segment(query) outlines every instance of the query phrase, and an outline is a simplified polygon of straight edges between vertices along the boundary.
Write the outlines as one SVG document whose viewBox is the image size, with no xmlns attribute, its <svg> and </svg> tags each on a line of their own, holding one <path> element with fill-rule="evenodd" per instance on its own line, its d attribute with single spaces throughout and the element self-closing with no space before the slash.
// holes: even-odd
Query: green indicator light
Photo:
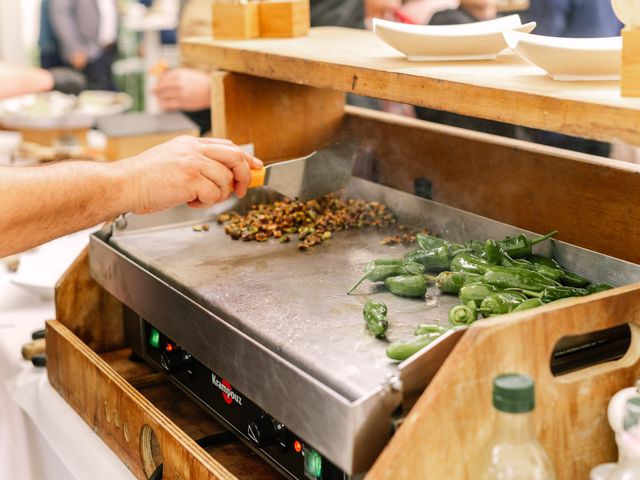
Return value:
<svg viewBox="0 0 640 480">
<path fill-rule="evenodd" d="M 160 333 L 157 329 L 153 328 L 152 328 L 150 333 L 149 340 L 149 345 L 155 348 L 159 348 L 160 346 Z"/>
<path fill-rule="evenodd" d="M 318 452 L 311 448 L 305 447 L 303 451 L 304 455 L 304 468 L 306 477 L 312 480 L 320 480 L 322 476 L 322 457 Z"/>
</svg>

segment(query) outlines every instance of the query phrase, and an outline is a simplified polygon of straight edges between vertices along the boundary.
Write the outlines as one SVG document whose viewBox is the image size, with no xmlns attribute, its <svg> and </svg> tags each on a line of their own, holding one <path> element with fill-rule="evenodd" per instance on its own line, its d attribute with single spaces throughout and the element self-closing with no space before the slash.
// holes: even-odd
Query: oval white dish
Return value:
<svg viewBox="0 0 640 480">
<path fill-rule="evenodd" d="M 621 37 L 595 38 L 567 38 L 543 36 L 513 31 L 505 31 L 504 36 L 510 48 L 527 61 L 545 70 L 554 80 L 569 81 L 618 80 L 620 77 L 622 41 Z"/>
<path fill-rule="evenodd" d="M 441 26 L 421 25 L 412 25 L 380 19 L 373 19 L 374 33 L 387 44 L 405 54 L 409 61 L 446 61 L 495 59 L 499 53 L 508 46 L 502 33 L 506 30 L 514 30 L 526 32 L 531 32 L 536 26 L 535 22 L 522 25 L 519 15 L 510 15 L 496 19 L 466 24 Z"/>
</svg>

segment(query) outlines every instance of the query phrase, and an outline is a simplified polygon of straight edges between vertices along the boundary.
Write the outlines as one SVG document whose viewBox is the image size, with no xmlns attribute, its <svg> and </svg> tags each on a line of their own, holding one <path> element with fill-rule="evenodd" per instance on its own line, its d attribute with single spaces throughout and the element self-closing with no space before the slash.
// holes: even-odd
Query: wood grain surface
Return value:
<svg viewBox="0 0 640 480">
<path fill-rule="evenodd" d="M 518 372 L 531 375 L 536 381 L 536 405 L 534 421 L 538 437 L 551 457 L 559 480 L 587 479 L 591 468 L 598 464 L 613 461 L 618 457 L 614 437 L 606 419 L 607 405 L 612 395 L 621 389 L 632 386 L 640 373 L 640 346 L 638 339 L 640 324 L 640 285 L 635 285 L 514 315 L 509 318 L 477 322 L 464 335 L 368 475 L 368 480 L 475 479 L 479 473 L 471 471 L 470 465 L 475 455 L 491 434 L 495 413 L 491 403 L 492 379 L 501 373 Z M 632 340 L 630 349 L 622 359 L 594 366 L 558 377 L 552 375 L 549 362 L 555 345 L 563 337 L 597 331 L 625 323 L 631 324 Z"/>
<path fill-rule="evenodd" d="M 415 178 L 424 177 L 432 182 L 434 200 L 523 228 L 542 233 L 558 229 L 560 240 L 640 264 L 640 166 L 529 143 L 391 115 L 348 106 L 342 136 L 359 141 L 360 156 L 355 174 L 413 194 Z"/>
<path fill-rule="evenodd" d="M 169 479 L 274 480 L 281 477 L 265 462 L 237 441 L 210 449 L 208 453 L 196 444 L 196 439 L 223 431 L 221 425 L 175 387 L 167 382 L 154 382 L 146 385 L 138 392 L 104 360 L 116 361 L 119 371 L 140 374 L 140 365 L 125 366 L 128 350 L 110 353 L 101 358 L 59 321 L 49 321 L 47 325 L 47 368 L 50 383 L 116 454 L 138 479 L 145 480 L 151 473 L 143 467 L 141 449 L 142 430 L 150 427 L 157 439 L 156 452 L 164 465 L 164 477 Z"/>
<path fill-rule="evenodd" d="M 220 69 L 304 85 L 347 92 L 442 110 L 482 118 L 607 141 L 620 140 L 640 146 L 640 100 L 620 97 L 620 82 L 557 82 L 547 77 L 543 71 L 510 53 L 503 53 L 494 61 L 458 62 L 408 62 L 403 55 L 385 44 L 371 32 L 333 27 L 311 28 L 309 36 L 287 39 L 258 39 L 243 41 L 221 41 L 202 37 L 186 39 L 180 44 L 185 61 Z"/>
<path fill-rule="evenodd" d="M 342 93 L 244 75 L 215 71 L 212 75 L 212 114 L 213 136 L 228 138 L 238 144 L 253 143 L 256 155 L 264 161 L 270 161 L 294 158 L 307 155 L 330 141 L 335 135 L 343 117 L 345 97 Z"/>
<path fill-rule="evenodd" d="M 56 319 L 81 338 L 90 348 L 99 353 L 116 349 L 123 348 L 125 344 L 124 333 L 124 324 L 122 314 L 122 305 L 118 300 L 103 289 L 90 277 L 88 263 L 88 249 L 85 249 L 69 268 L 57 283 L 55 291 Z"/>
</svg>

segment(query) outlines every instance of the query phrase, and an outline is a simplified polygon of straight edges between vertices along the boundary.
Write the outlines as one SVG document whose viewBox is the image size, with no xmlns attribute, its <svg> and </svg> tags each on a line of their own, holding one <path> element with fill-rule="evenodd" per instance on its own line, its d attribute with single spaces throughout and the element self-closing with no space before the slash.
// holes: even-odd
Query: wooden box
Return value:
<svg viewBox="0 0 640 480">
<path fill-rule="evenodd" d="M 266 0 L 259 3 L 260 33 L 260 37 L 294 37 L 307 35 L 310 27 L 310 9 L 309 0 Z"/>
<path fill-rule="evenodd" d="M 230 3 L 214 2 L 212 7 L 213 9 L 213 37 L 217 39 L 248 39 L 260 37 L 260 27 L 258 3 L 254 2 L 244 3 Z"/>
<path fill-rule="evenodd" d="M 625 30 L 622 31 L 623 43 L 622 61 L 621 82 L 621 93 L 623 97 L 640 97 L 640 30 Z"/>
<path fill-rule="evenodd" d="M 139 480 L 147 480 L 159 465 L 163 464 L 163 478 L 175 480 L 200 480 L 213 479 L 236 480 L 279 480 L 281 475 L 229 433 L 206 412 L 171 383 L 144 363 L 130 359 L 131 351 L 124 343 L 124 331 L 121 305 L 89 278 L 86 250 L 62 278 L 56 289 L 56 320 L 47 322 L 46 345 L 48 377 L 53 387 L 91 427 Z M 198 445 L 197 441 L 204 438 L 214 439 L 206 449 Z"/>
</svg>

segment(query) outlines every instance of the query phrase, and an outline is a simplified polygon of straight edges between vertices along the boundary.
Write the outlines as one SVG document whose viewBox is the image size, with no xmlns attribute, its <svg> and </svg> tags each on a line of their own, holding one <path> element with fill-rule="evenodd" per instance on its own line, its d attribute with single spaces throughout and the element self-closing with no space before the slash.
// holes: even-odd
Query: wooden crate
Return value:
<svg viewBox="0 0 640 480">
<path fill-rule="evenodd" d="M 163 463 L 165 479 L 275 480 L 281 478 L 277 472 L 238 440 L 233 439 L 205 450 L 196 443 L 197 439 L 223 432 L 224 428 L 199 406 L 161 375 L 143 363 L 134 362 L 130 358 L 131 350 L 124 345 L 122 311 L 120 304 L 91 280 L 88 273 L 87 253 L 85 250 L 58 284 L 56 295 L 57 320 L 48 322 L 46 337 L 47 369 L 50 383 L 114 452 L 138 479 L 147 480 L 159 464 Z"/>
</svg>

